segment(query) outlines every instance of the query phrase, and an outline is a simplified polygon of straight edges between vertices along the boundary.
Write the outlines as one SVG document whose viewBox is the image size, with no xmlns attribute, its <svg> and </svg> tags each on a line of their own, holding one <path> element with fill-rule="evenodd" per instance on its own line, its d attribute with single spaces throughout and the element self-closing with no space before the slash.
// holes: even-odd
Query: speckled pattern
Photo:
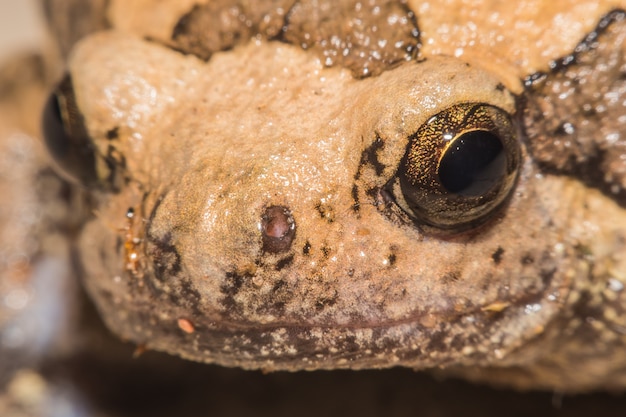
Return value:
<svg viewBox="0 0 626 417">
<path fill-rule="evenodd" d="M 419 19 L 405 4 L 342 2 L 342 13 L 334 13 L 326 5 L 306 14 L 309 3 L 246 5 L 228 1 L 195 6 L 175 21 L 169 38 L 144 41 L 114 32 L 92 35 L 74 48 L 69 64 L 74 99 L 93 145 L 97 180 L 104 192 L 93 192 L 96 216 L 88 221 L 79 238 L 80 264 L 87 288 L 109 327 L 125 338 L 193 360 L 268 370 L 363 368 L 402 365 L 415 368 L 472 366 L 495 369 L 493 379 L 517 385 L 582 390 L 598 384 L 621 386 L 621 371 L 598 379 L 599 369 L 621 369 L 622 335 L 613 325 L 596 349 L 608 352 L 600 358 L 571 355 L 579 343 L 588 344 L 576 311 L 592 307 L 603 282 L 621 281 L 622 261 L 607 253 L 607 246 L 620 253 L 625 231 L 620 205 L 572 176 L 544 175 L 524 145 L 526 132 L 538 128 L 533 119 L 520 116 L 537 90 L 519 96 L 507 88 L 508 83 L 479 64 L 450 57 L 422 55 Z M 458 203 L 476 222 L 449 217 L 446 237 L 437 232 L 437 223 L 412 213 L 411 204 L 402 203 L 408 185 L 394 186 L 399 163 L 412 136 L 427 119 L 459 102 L 487 103 L 509 113 L 512 144 L 503 151 L 522 163 L 509 164 L 508 187 L 470 198 L 483 212 Z M 287 211 L 292 234 L 280 250 L 269 250 L 261 220 L 274 205 Z M 603 56 L 621 48 L 621 19 L 612 18 L 608 35 L 575 57 L 579 66 L 592 53 Z M 595 370 L 586 377 L 572 380 L 567 361 Z M 590 207 L 602 205 L 610 224 L 594 215 Z M 612 321 L 621 323 L 618 295 Z M 385 45 L 402 52 L 390 59 Z M 580 337 L 562 334 L 564 324 Z M 206 36 L 207 25 L 217 37 Z M 243 41 L 259 32 L 253 43 Z M 132 223 L 124 219 L 132 208 Z"/>
<path fill-rule="evenodd" d="M 541 61 L 538 54 L 519 49 L 510 52 L 518 61 L 481 58 L 458 24 L 449 33 L 431 30 L 437 15 L 429 2 L 341 4 L 356 15 L 320 12 L 318 25 L 306 1 L 275 12 L 282 24 L 271 24 L 273 14 L 245 8 L 250 5 L 163 3 L 154 8 L 149 1 L 136 1 L 123 16 L 118 2 L 112 1 L 88 9 L 93 22 L 77 32 L 60 32 L 62 55 L 73 50 L 69 63 L 74 93 L 92 141 L 100 190 L 88 197 L 65 188 L 50 187 L 48 197 L 58 191 L 64 203 L 83 206 L 68 223 L 64 204 L 52 224 L 66 224 L 61 231 L 78 237 L 75 262 L 108 327 L 141 348 L 162 350 L 195 360 L 263 370 L 374 368 L 401 365 L 415 368 L 446 367 L 445 373 L 504 385 L 576 391 L 624 386 L 623 246 L 625 242 L 620 145 L 620 128 L 622 84 L 623 12 L 613 12 L 597 41 L 593 36 L 576 47 L 611 8 L 610 3 L 568 9 L 567 17 L 586 15 L 568 49 Z M 455 234 L 443 234 L 417 220 L 400 200 L 394 178 L 410 138 L 427 119 L 458 102 L 494 104 L 510 114 L 519 131 L 522 160 L 515 189 L 481 226 Z M 572 117 L 566 107 L 589 101 L 612 116 L 560 121 L 563 132 L 586 131 L 569 146 L 549 140 L 555 129 L 540 125 L 547 109 Z M 214 23 L 217 32 L 242 38 L 207 48 L 203 37 L 195 36 L 212 7 L 231 17 Z M 391 9 L 383 23 L 400 22 L 396 58 L 369 46 L 389 45 L 387 29 L 376 34 L 363 29 L 385 26 L 363 21 Z M 92 35 L 76 47 L 71 46 L 83 34 L 102 27 L 123 28 L 140 36 L 111 32 Z M 71 1 L 65 9 L 47 8 L 53 22 L 68 22 L 63 10 L 82 15 Z M 228 29 L 233 17 L 255 22 L 240 32 Z M 550 6 L 535 24 L 548 24 L 557 6 Z M 169 22 L 158 29 L 142 29 L 142 20 Z M 441 45 L 457 45 L 452 57 L 438 56 Z M 601 155 L 592 158 L 577 149 L 591 149 Z M 590 9 L 596 10 L 592 25 L 587 24 Z M 569 83 L 583 86 L 563 91 Z M 334 38 L 335 28 L 347 28 Z"/>
</svg>

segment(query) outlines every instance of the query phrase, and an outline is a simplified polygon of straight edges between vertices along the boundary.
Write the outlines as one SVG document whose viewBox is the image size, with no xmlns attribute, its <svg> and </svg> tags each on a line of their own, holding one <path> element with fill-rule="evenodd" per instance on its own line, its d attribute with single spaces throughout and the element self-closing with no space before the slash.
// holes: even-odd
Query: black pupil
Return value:
<svg viewBox="0 0 626 417">
<path fill-rule="evenodd" d="M 499 182 L 505 173 L 506 165 L 506 160 L 502 142 L 496 135 L 487 131 L 479 130 L 462 134 L 447 150 L 441 160 L 438 173 L 442 185 L 449 192 L 469 197 L 475 197 L 483 195 Z"/>
</svg>

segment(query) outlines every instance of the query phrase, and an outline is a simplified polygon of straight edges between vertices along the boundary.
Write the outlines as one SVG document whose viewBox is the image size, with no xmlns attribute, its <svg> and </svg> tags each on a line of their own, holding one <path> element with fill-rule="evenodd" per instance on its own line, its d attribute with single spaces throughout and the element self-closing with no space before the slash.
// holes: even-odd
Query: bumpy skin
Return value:
<svg viewBox="0 0 626 417">
<path fill-rule="evenodd" d="M 454 58 L 436 51 L 444 41 L 434 33 L 420 33 L 421 19 L 434 14 L 425 4 L 381 2 L 364 12 L 353 2 L 343 2 L 338 13 L 324 4 L 312 13 L 308 2 L 259 2 L 260 10 L 245 2 L 217 2 L 193 7 L 183 2 L 135 2 L 132 14 L 114 1 L 102 6 L 114 30 L 91 35 L 74 46 L 68 64 L 76 99 L 94 147 L 101 189 L 93 191 L 95 215 L 87 221 L 76 244 L 85 285 L 109 327 L 122 338 L 198 361 L 269 370 L 299 370 L 404 366 L 422 369 L 436 367 L 472 378 L 517 386 L 575 391 L 626 386 L 626 301 L 623 289 L 626 278 L 626 222 L 623 173 L 625 169 L 624 12 L 615 11 L 594 28 L 615 4 L 593 2 L 594 22 L 589 26 L 588 8 L 568 11 L 571 21 L 584 20 L 566 52 L 546 59 L 544 68 L 535 68 L 539 54 L 512 51 L 513 56 L 525 55 L 516 72 L 508 71 L 506 60 L 482 62 L 471 47 L 466 57 Z M 517 183 L 506 204 L 481 225 L 459 233 L 441 233 L 410 219 L 386 186 L 393 181 L 412 134 L 433 115 L 463 101 L 486 103 L 504 109 L 518 125 L 522 160 Z M 563 131 L 581 133 L 565 140 L 553 126 L 556 113 Z M 445 40 L 451 46 L 465 45 L 453 30 Z M 541 18 L 557 13 L 547 4 Z M 588 113 L 561 109 L 584 107 Z M 593 35 L 576 47 L 587 32 Z"/>
</svg>

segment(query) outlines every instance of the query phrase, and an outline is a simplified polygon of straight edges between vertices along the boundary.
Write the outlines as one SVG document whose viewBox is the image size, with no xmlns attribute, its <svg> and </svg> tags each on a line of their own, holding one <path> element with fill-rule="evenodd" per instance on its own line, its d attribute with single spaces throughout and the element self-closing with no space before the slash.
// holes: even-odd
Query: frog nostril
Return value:
<svg viewBox="0 0 626 417">
<path fill-rule="evenodd" d="M 291 212 L 287 207 L 281 206 L 270 206 L 265 209 L 261 219 L 261 229 L 262 235 L 263 251 L 273 253 L 279 253 L 289 250 L 295 236 L 295 221 Z"/>
</svg>

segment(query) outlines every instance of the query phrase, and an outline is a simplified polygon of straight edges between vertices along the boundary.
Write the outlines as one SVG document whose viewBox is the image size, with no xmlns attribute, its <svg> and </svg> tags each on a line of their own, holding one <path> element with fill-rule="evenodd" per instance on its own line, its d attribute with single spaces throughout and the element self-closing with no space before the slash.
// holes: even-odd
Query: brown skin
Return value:
<svg viewBox="0 0 626 417">
<path fill-rule="evenodd" d="M 262 26 L 263 14 L 241 7 L 237 14 L 249 17 L 260 38 L 248 43 L 251 34 L 226 18 L 210 26 L 244 34 L 236 41 L 207 41 L 193 24 L 216 14 L 209 8 L 167 10 L 166 1 L 153 10 L 122 14 L 114 1 L 107 12 L 110 26 L 152 36 L 152 43 L 115 31 L 94 34 L 75 46 L 68 62 L 76 101 L 96 150 L 95 215 L 88 219 L 78 240 L 85 285 L 109 327 L 123 338 L 198 361 L 269 370 L 373 368 L 401 365 L 416 368 L 446 367 L 451 372 L 509 385 L 574 391 L 625 386 L 625 302 L 622 287 L 626 277 L 623 255 L 626 232 L 620 161 L 622 137 L 610 147 L 594 131 L 624 132 L 624 105 L 611 107 L 611 117 L 588 117 L 597 127 L 570 140 L 607 156 L 606 164 L 594 158 L 571 165 L 551 163 L 549 147 L 535 147 L 537 137 L 554 145 L 554 130 L 540 128 L 545 106 L 561 108 L 545 87 L 563 74 L 559 67 L 523 87 L 522 79 L 538 70 L 548 71 L 548 61 L 567 55 L 611 7 L 588 3 L 590 8 L 567 9 L 570 22 L 585 17 L 576 34 L 567 35 L 570 46 L 545 58 L 545 51 L 519 47 L 502 54 L 500 40 L 514 38 L 505 18 L 496 47 L 484 40 L 479 23 L 474 36 L 489 53 L 481 58 L 476 47 L 467 47 L 461 59 L 444 56 L 464 45 L 463 32 L 437 33 L 447 15 L 411 2 L 418 24 L 405 4 L 383 9 L 403 22 L 399 30 L 376 23 L 381 41 L 350 45 L 347 58 L 329 61 L 326 41 L 334 35 L 344 43 L 363 38 L 361 25 L 352 25 L 351 14 L 330 14 L 342 24 L 309 27 L 297 19 L 300 3 L 284 5 L 292 12 L 278 43 L 274 25 Z M 510 114 L 520 158 L 513 187 L 504 200 L 477 221 L 444 230 L 415 219 L 394 178 L 413 136 L 428 119 L 454 105 L 469 102 L 487 103 Z M 567 69 L 577 81 L 598 69 L 592 63 L 623 46 L 624 23 L 616 18 L 598 40 L 602 47 L 581 52 Z M 624 97 L 617 70 L 604 77 L 591 77 L 605 97 Z M 538 27 L 547 27 L 556 8 L 528 17 Z M 154 18 L 162 19 L 163 34 L 141 29 Z M 589 102 L 588 93 L 576 90 L 567 105 Z M 380 52 L 377 45 L 396 45 L 398 38 L 404 47 Z M 302 51 L 300 39 L 318 39 Z M 584 123 L 566 116 L 562 123 Z M 602 176 L 588 174 L 602 168 Z"/>
</svg>

